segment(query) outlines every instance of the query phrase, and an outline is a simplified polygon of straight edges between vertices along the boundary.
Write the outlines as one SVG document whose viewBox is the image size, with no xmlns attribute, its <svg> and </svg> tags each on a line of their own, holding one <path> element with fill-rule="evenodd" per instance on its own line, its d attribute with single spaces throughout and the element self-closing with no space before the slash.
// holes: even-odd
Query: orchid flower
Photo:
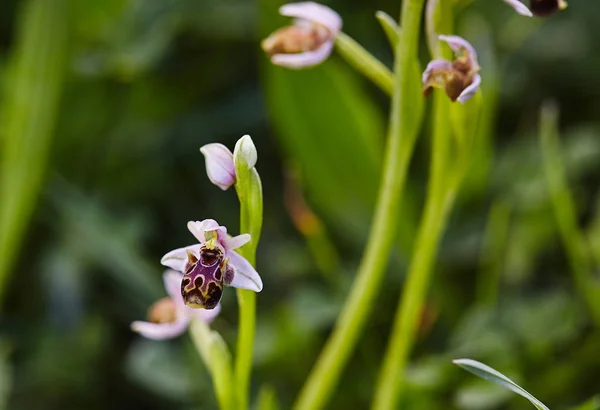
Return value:
<svg viewBox="0 0 600 410">
<path fill-rule="evenodd" d="M 185 273 L 181 282 L 181 294 L 186 305 L 190 307 L 211 309 L 217 307 L 221 298 L 224 285 L 260 292 L 263 286 L 260 276 L 248 261 L 234 250 L 249 242 L 252 237 L 248 234 L 244 234 L 233 237 L 227 237 L 227 228 L 218 224 L 215 220 L 208 219 L 201 221 L 188 221 L 188 229 L 200 243 L 173 250 L 162 257 L 161 263 L 169 268 Z"/>
<path fill-rule="evenodd" d="M 543 17 L 551 15 L 560 10 L 564 10 L 567 6 L 566 0 L 530 0 L 530 4 L 529 9 L 521 0 L 503 0 L 518 13 L 522 15 L 531 17 L 535 15 L 536 16 Z"/>
<path fill-rule="evenodd" d="M 279 10 L 281 15 L 295 18 L 294 24 L 277 30 L 262 42 L 262 48 L 270 57 L 273 64 L 295 69 L 313 66 L 321 63 L 329 56 L 333 48 L 335 38 L 342 28 L 342 20 L 338 13 L 323 5 L 308 1 L 284 5 Z"/>
<path fill-rule="evenodd" d="M 193 309 L 185 305 L 181 292 L 181 288 L 182 274 L 172 270 L 167 270 L 163 275 L 164 286 L 169 296 L 159 300 L 150 308 L 148 316 L 149 321 L 136 321 L 131 324 L 131 329 L 150 339 L 161 340 L 168 339 L 176 337 L 185 332 L 191 320 L 196 318 L 206 323 L 210 323 L 219 313 L 221 309 L 220 303 L 213 310 L 197 309 Z"/>
<path fill-rule="evenodd" d="M 447 43 L 457 56 L 455 60 L 451 62 L 444 59 L 437 59 L 430 62 L 426 68 L 422 78 L 424 95 L 426 96 L 430 93 L 432 88 L 443 88 L 452 101 L 458 101 L 464 103 L 473 96 L 478 89 L 481 82 L 481 78 L 478 72 L 480 68 L 478 64 L 476 52 L 469 42 L 458 36 L 452 36 L 440 35 L 439 39 Z"/>
</svg>

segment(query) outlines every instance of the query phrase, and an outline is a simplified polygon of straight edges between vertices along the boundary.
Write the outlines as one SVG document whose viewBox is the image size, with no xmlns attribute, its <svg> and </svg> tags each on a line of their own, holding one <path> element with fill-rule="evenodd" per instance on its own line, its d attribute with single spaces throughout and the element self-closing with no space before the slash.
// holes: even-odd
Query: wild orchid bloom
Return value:
<svg viewBox="0 0 600 410">
<path fill-rule="evenodd" d="M 150 308 L 148 316 L 149 321 L 136 321 L 131 324 L 131 329 L 150 339 L 161 340 L 177 337 L 185 331 L 190 321 L 195 318 L 202 320 L 206 323 L 210 323 L 219 313 L 221 308 L 220 304 L 211 310 L 199 309 L 193 309 L 185 305 L 181 292 L 181 285 L 182 277 L 181 273 L 172 270 L 168 270 L 163 274 L 163 279 L 166 291 L 169 296 L 159 300 Z"/>
<path fill-rule="evenodd" d="M 260 276 L 248 261 L 234 250 L 249 242 L 252 238 L 248 233 L 228 238 L 226 227 L 219 225 L 215 220 L 208 219 L 201 221 L 188 221 L 188 228 L 200 243 L 174 250 L 166 254 L 160 261 L 163 265 L 184 273 L 183 279 L 180 284 L 181 294 L 186 305 L 193 308 L 213 309 L 217 306 L 221 298 L 224 285 L 261 292 L 263 285 Z"/>
<path fill-rule="evenodd" d="M 273 64 L 295 69 L 313 66 L 323 62 L 330 54 L 333 48 L 335 38 L 342 28 L 342 19 L 335 11 L 323 5 L 312 2 L 300 2 L 284 5 L 279 10 L 281 15 L 295 18 L 293 25 L 279 29 L 262 42 L 262 48 L 271 58 Z"/>
<path fill-rule="evenodd" d="M 567 6 L 566 0 L 530 0 L 530 7 L 528 8 L 524 3 L 519 0 L 503 0 L 509 5 L 519 14 L 531 17 L 535 15 L 536 16 L 543 17 L 548 16 L 560 10 L 564 10 Z"/>
<path fill-rule="evenodd" d="M 477 56 L 473 47 L 465 40 L 458 36 L 450 36 L 440 35 L 439 39 L 447 43 L 457 56 L 455 60 L 451 62 L 443 59 L 439 59 L 431 61 L 426 68 L 422 78 L 423 84 L 423 92 L 426 97 L 434 87 L 444 89 L 447 95 L 453 101 L 465 102 L 473 96 L 478 89 L 481 82 L 481 78 L 478 72 L 480 68 L 477 61 Z"/>
</svg>

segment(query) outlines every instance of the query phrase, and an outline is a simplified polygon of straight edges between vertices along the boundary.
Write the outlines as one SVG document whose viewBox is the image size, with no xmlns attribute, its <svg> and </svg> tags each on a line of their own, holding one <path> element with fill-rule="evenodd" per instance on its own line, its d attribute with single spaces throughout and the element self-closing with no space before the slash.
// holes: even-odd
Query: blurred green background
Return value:
<svg viewBox="0 0 600 410">
<path fill-rule="evenodd" d="M 215 409 L 211 382 L 187 335 L 166 343 L 145 340 L 129 330 L 130 321 L 144 318 L 148 307 L 162 295 L 160 256 L 191 241 L 185 222 L 212 217 L 238 233 L 238 206 L 234 191 L 223 192 L 208 182 L 199 146 L 218 140 L 231 148 L 242 134 L 251 134 L 258 149 L 265 199 L 264 230 L 258 250 L 258 269 L 266 286 L 258 298 L 258 322 L 252 390 L 253 398 L 264 385 L 275 388 L 282 409 L 290 407 L 333 324 L 351 282 L 363 248 L 378 185 L 389 100 L 335 55 L 317 69 L 290 71 L 270 66 L 260 49 L 260 39 L 288 21 L 278 16 L 276 0 L 5 0 L 0 3 L 0 162 L 0 409 Z M 553 409 L 579 405 L 600 391 L 600 334 L 573 282 L 572 270 L 555 219 L 545 177 L 538 134 L 539 106 L 549 97 L 561 105 L 561 155 L 590 265 L 597 276 L 600 259 L 600 12 L 594 2 L 572 0 L 569 9 L 546 20 L 519 17 L 501 1 L 480 0 L 463 7 L 457 3 L 457 28 L 479 50 L 486 113 L 473 164 L 444 238 L 408 377 L 408 390 L 403 409 L 527 409 L 530 403 L 452 366 L 450 359 L 466 356 L 485 362 L 513 378 Z M 411 168 L 396 251 L 374 313 L 328 408 L 367 408 L 420 217 L 429 160 L 429 121 L 427 117 Z M 327 3 L 344 17 L 344 30 L 389 66 L 393 55 L 373 14 L 378 9 L 397 17 L 399 1 L 356 2 L 338 0 Z M 234 291 L 225 293 L 223 312 L 213 325 L 233 348 L 238 318 Z M 423 41 L 421 64 L 429 60 Z"/>
</svg>

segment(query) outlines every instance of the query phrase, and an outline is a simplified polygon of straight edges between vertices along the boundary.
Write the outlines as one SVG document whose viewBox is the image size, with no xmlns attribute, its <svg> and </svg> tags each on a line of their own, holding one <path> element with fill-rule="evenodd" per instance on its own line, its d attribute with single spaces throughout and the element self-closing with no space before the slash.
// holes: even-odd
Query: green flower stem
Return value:
<svg viewBox="0 0 600 410">
<path fill-rule="evenodd" d="M 403 5 L 402 20 L 403 34 L 395 49 L 395 79 L 390 118 L 389 133 L 385 153 L 383 173 L 373 223 L 370 230 L 367 245 L 351 290 L 333 331 L 305 384 L 294 407 L 301 410 L 310 410 L 324 408 L 338 381 L 340 374 L 355 346 L 358 338 L 373 307 L 375 298 L 388 264 L 389 255 L 397 233 L 399 206 L 408 167 L 419 128 L 416 124 L 414 95 L 407 91 L 414 88 L 414 83 L 419 81 L 412 68 L 417 57 L 417 52 L 421 18 L 424 0 L 404 0 Z"/>
<path fill-rule="evenodd" d="M 256 293 L 250 290 L 236 289 L 239 308 L 239 324 L 235 370 L 235 377 L 237 393 L 237 409 L 248 410 L 250 379 L 252 364 L 256 317 Z M 236 165 L 236 173 L 238 181 L 236 188 L 240 204 L 240 233 L 251 233 L 252 241 L 239 249 L 239 253 L 249 261 L 252 265 L 256 266 L 255 259 L 256 251 L 262 227 L 262 185 L 256 169 L 240 169 Z"/>
<path fill-rule="evenodd" d="M 233 381 L 233 376 L 231 366 L 231 358 L 226 345 L 219 333 L 212 331 L 208 325 L 200 320 L 193 320 L 190 325 L 190 333 L 195 346 L 202 359 L 206 365 L 211 375 L 213 382 L 218 403 L 222 410 L 230 410 L 234 409 L 234 402 L 235 397 L 231 389 Z"/>
<path fill-rule="evenodd" d="M 363 74 L 379 87 L 382 91 L 391 96 L 394 90 L 394 83 L 392 73 L 387 67 L 349 36 L 341 31 L 336 37 L 335 45 L 338 51 L 350 65 Z"/>
<path fill-rule="evenodd" d="M 448 142 L 451 137 L 450 133 L 449 100 L 442 90 L 435 90 L 434 95 L 434 131 L 432 149 L 432 159 L 427 196 L 423 219 L 420 225 L 411 263 L 395 318 L 392 333 L 380 372 L 372 408 L 384 410 L 395 409 L 400 396 L 403 372 L 418 331 L 419 321 L 430 280 L 432 268 L 440 238 L 446 224 L 447 216 L 454 198 L 454 190 L 447 187 L 445 169 Z"/>
<path fill-rule="evenodd" d="M 576 287 L 586 303 L 596 325 L 600 327 L 600 285 L 594 280 L 592 255 L 585 238 L 578 226 L 575 206 L 565 176 L 564 168 L 560 154 L 561 150 L 558 138 L 558 109 L 552 104 L 547 103 L 542 107 L 540 121 L 540 135 L 544 169 L 555 217 L 563 243 L 565 247 Z"/>
</svg>

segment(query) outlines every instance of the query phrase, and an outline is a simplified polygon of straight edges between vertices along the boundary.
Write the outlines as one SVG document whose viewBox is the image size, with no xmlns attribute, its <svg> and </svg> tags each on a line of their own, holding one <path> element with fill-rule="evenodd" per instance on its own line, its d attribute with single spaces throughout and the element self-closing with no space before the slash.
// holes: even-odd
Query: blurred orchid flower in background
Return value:
<svg viewBox="0 0 600 410">
<path fill-rule="evenodd" d="M 566 0 L 530 0 L 530 4 L 529 9 L 524 3 L 519 0 L 503 0 L 509 5 L 518 13 L 522 15 L 531 17 L 533 16 L 546 17 L 560 10 L 564 10 L 567 6 Z"/>
<path fill-rule="evenodd" d="M 455 60 L 451 62 L 444 59 L 437 59 L 430 62 L 424 71 L 422 79 L 423 85 L 423 92 L 426 97 L 430 93 L 432 88 L 443 88 L 451 100 L 463 103 L 472 97 L 478 89 L 481 82 L 481 78 L 478 72 L 480 68 L 478 64 L 476 52 L 469 42 L 458 36 L 452 36 L 440 35 L 439 39 L 447 43 L 457 56 Z"/>
<path fill-rule="evenodd" d="M 281 15 L 295 18 L 293 25 L 281 28 L 273 33 L 261 43 L 262 48 L 270 57 L 273 64 L 295 69 L 313 66 L 321 63 L 329 56 L 333 48 L 335 38 L 342 28 L 342 20 L 338 13 L 323 5 L 312 2 L 301 2 L 284 5 L 279 10 Z"/>
<path fill-rule="evenodd" d="M 173 270 L 167 270 L 163 275 L 164 286 L 169 296 L 159 300 L 149 309 L 148 318 L 149 321 L 136 321 L 131 324 L 132 329 L 147 338 L 157 340 L 163 340 L 173 338 L 182 334 L 187 328 L 191 320 L 195 318 L 207 323 L 211 323 L 221 310 L 220 304 L 211 310 L 199 309 L 193 309 L 185 305 L 181 292 L 181 288 L 182 274 Z"/>
<path fill-rule="evenodd" d="M 168 253 L 161 259 L 161 263 L 170 268 L 184 273 L 181 285 L 181 290 L 185 304 L 195 308 L 214 308 L 221 299 L 224 285 L 260 292 L 263 287 L 262 280 L 257 272 L 248 261 L 234 250 L 249 242 L 252 237 L 248 234 L 244 234 L 233 237 L 227 237 L 227 228 L 218 224 L 215 220 L 208 219 L 201 221 L 188 221 L 188 228 L 200 243 L 174 250 Z"/>
</svg>

